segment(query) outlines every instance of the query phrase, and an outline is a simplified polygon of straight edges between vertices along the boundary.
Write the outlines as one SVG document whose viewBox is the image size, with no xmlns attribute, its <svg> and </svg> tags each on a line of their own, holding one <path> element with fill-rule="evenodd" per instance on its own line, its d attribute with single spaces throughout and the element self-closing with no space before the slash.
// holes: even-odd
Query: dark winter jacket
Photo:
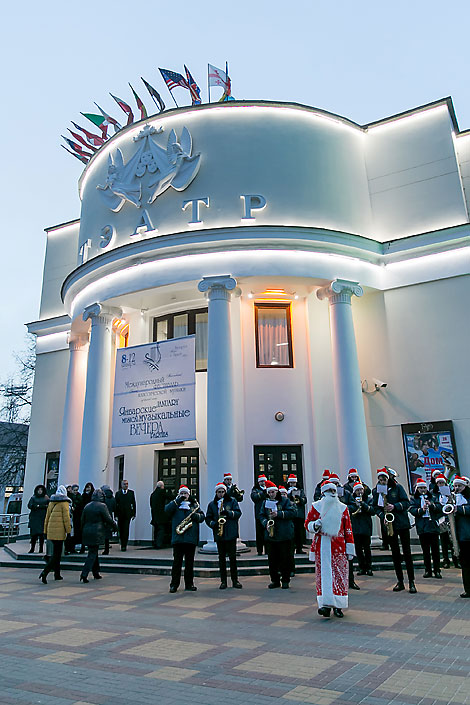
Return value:
<svg viewBox="0 0 470 705">
<path fill-rule="evenodd" d="M 467 501 L 467 504 L 456 507 L 455 516 L 455 521 L 457 537 L 459 542 L 470 541 L 470 488 L 465 488 L 462 494 Z"/>
<path fill-rule="evenodd" d="M 262 489 L 258 484 L 255 484 L 251 491 L 250 497 L 254 504 L 255 520 L 260 520 L 260 516 L 261 507 L 263 502 L 267 497 L 266 490 Z"/>
<path fill-rule="evenodd" d="M 392 512 L 394 516 L 393 529 L 397 531 L 410 528 L 410 524 L 408 515 L 408 511 L 410 506 L 410 501 L 405 490 L 401 484 L 389 480 L 388 484 L 387 499 L 388 503 L 393 504 L 394 508 Z M 385 513 L 385 508 L 378 505 L 378 494 L 375 487 L 372 491 L 372 505 L 377 515 L 383 520 Z"/>
<path fill-rule="evenodd" d="M 287 496 L 296 510 L 296 514 L 295 518 L 303 520 L 305 519 L 305 506 L 307 502 L 307 498 L 306 498 L 304 490 L 296 487 L 289 491 Z M 300 493 L 298 497 L 299 503 L 297 504 L 294 500 L 292 493 L 291 495 L 292 490 L 296 490 Z"/>
<path fill-rule="evenodd" d="M 323 481 L 322 479 L 316 486 L 315 488 L 314 495 L 314 501 L 319 501 L 317 500 L 321 499 L 321 485 Z"/>
<path fill-rule="evenodd" d="M 271 518 L 269 511 L 266 507 L 266 499 L 262 503 L 259 519 L 265 529 L 264 534 L 264 541 L 273 542 L 289 541 L 293 539 L 294 533 L 293 520 L 296 515 L 296 509 L 286 497 L 277 498 L 278 511 L 277 515 L 274 519 L 274 537 L 270 537 L 266 528 L 267 522 Z"/>
<path fill-rule="evenodd" d="M 226 519 L 226 523 L 223 526 L 223 532 L 222 536 L 218 536 L 218 521 L 219 515 L 218 502 L 217 498 L 210 502 L 208 506 L 205 520 L 207 524 L 213 531 L 214 537 L 214 541 L 226 541 L 238 538 L 239 534 L 238 526 L 238 522 L 241 515 L 241 511 L 237 501 L 232 497 L 224 497 L 223 506 L 220 516 Z"/>
<path fill-rule="evenodd" d="M 45 487 L 42 485 L 38 485 L 35 489 L 33 494 L 28 503 L 28 507 L 31 511 L 30 512 L 28 525 L 32 536 L 42 534 L 44 533 L 44 523 L 48 505 L 50 500 L 45 491 Z M 42 495 L 37 494 L 39 488 L 43 488 L 44 494 Z"/>
<path fill-rule="evenodd" d="M 110 533 L 117 530 L 117 525 L 113 520 L 105 503 L 98 500 L 93 500 L 85 506 L 82 515 L 82 543 L 88 546 L 99 545 L 104 544 L 108 529 Z"/>
<path fill-rule="evenodd" d="M 226 496 L 229 497 L 233 497 L 238 503 L 242 502 L 244 498 L 244 494 L 242 494 L 241 490 L 234 484 L 232 483 L 231 485 L 227 487 Z"/>
<path fill-rule="evenodd" d="M 102 489 L 104 496 L 104 502 L 107 508 L 112 519 L 114 520 L 114 516 L 116 511 L 116 501 L 111 488 L 107 487 L 104 489 Z M 110 525 L 105 525 L 105 538 L 110 539 L 112 538 L 113 530 Z"/>
<path fill-rule="evenodd" d="M 173 545 L 182 543 L 199 544 L 199 524 L 203 522 L 205 518 L 204 512 L 200 508 L 191 516 L 192 526 L 181 535 L 176 532 L 177 527 L 183 520 L 187 516 L 194 510 L 195 502 L 194 498 L 190 498 L 191 509 L 180 509 L 181 498 L 177 497 L 165 506 L 165 512 L 171 518 L 172 526 L 172 531 L 171 544 Z"/>
<path fill-rule="evenodd" d="M 351 493 L 346 494 L 348 498 L 347 505 L 350 516 L 353 533 L 354 536 L 359 535 L 372 536 L 372 516 L 376 513 L 371 503 L 371 496 L 367 499 L 362 498 L 359 503 Z"/>
<path fill-rule="evenodd" d="M 344 490 L 352 495 L 353 495 L 353 489 L 355 482 L 351 481 L 347 481 L 343 486 Z M 366 484 L 361 481 L 362 486 L 363 484 L 364 491 L 363 496 L 365 500 L 368 499 L 371 494 L 371 490 Z"/>
<path fill-rule="evenodd" d="M 411 505 L 409 511 L 415 518 L 416 530 L 419 535 L 429 533 L 439 534 L 440 531 L 438 522 L 439 518 L 443 516 L 442 507 L 437 498 L 433 493 L 429 491 L 423 496 L 431 502 L 429 509 L 430 518 L 424 516 L 425 510 L 421 508 L 421 496 L 417 491 L 411 501 Z"/>
<path fill-rule="evenodd" d="M 81 510 L 83 511 L 84 507 L 90 502 L 92 501 L 92 496 L 95 490 L 93 485 L 91 485 L 92 489 L 90 492 L 85 492 L 84 490 L 81 496 Z"/>
<path fill-rule="evenodd" d="M 115 496 L 116 506 L 115 512 L 116 516 L 119 520 L 130 520 L 136 516 L 136 506 L 135 495 L 133 490 L 128 489 L 125 494 L 122 489 L 117 491 Z"/>
<path fill-rule="evenodd" d="M 159 524 L 166 523 L 168 522 L 168 517 L 165 512 L 166 498 L 166 490 L 157 486 L 150 496 L 151 518 L 151 524 L 155 526 Z"/>
</svg>

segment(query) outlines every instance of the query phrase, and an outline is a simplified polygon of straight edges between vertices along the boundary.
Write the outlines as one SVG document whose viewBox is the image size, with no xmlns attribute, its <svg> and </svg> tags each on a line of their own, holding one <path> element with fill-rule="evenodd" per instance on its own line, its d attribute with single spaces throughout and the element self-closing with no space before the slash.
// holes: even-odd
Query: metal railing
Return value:
<svg viewBox="0 0 470 705">
<path fill-rule="evenodd" d="M 19 537 L 28 536 L 29 533 L 27 527 L 29 519 L 29 513 L 25 514 L 0 514 L 0 539 L 2 543 L 10 543 L 15 542 Z"/>
</svg>

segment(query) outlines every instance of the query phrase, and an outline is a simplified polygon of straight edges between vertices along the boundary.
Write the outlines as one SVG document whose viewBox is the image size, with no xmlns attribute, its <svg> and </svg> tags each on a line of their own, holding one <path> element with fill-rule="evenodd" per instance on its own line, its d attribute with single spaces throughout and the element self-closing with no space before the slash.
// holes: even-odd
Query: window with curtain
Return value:
<svg viewBox="0 0 470 705">
<path fill-rule="evenodd" d="M 196 362 L 196 371 L 207 371 L 208 341 L 208 311 L 206 307 L 205 309 L 198 309 L 168 314 L 154 319 L 153 330 L 153 341 L 157 342 L 185 336 L 195 334 Z"/>
<path fill-rule="evenodd" d="M 255 323 L 257 367 L 293 367 L 293 356 L 291 327 L 290 304 L 255 303 Z"/>
</svg>

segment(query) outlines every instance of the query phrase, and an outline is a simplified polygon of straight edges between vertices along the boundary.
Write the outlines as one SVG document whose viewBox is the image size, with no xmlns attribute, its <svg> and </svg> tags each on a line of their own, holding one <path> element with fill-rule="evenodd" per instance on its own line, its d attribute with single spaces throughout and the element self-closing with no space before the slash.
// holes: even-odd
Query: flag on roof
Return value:
<svg viewBox="0 0 470 705">
<path fill-rule="evenodd" d="M 152 87 L 146 80 L 141 77 L 141 79 L 146 87 L 148 91 L 156 105 L 160 108 L 160 112 L 165 111 L 165 104 L 157 90 Z"/>
<path fill-rule="evenodd" d="M 119 98 L 110 93 L 111 96 L 125 113 L 126 113 L 128 117 L 127 124 L 128 125 L 132 124 L 134 121 L 134 116 L 131 107 L 129 105 Z"/>
<path fill-rule="evenodd" d="M 228 97 L 231 93 L 231 83 L 230 79 L 228 75 L 228 70 L 224 72 L 223 70 L 217 68 L 210 64 L 208 64 L 208 79 L 209 87 L 214 86 L 220 86 L 224 88 L 224 92 Z"/>
<path fill-rule="evenodd" d="M 91 158 L 93 155 L 89 153 L 84 151 L 81 146 L 77 144 L 68 138 L 62 135 L 62 137 L 72 150 L 81 156 Z"/>
<path fill-rule="evenodd" d="M 110 124 L 111 124 L 104 116 L 100 115 L 85 113 L 80 113 L 85 117 L 101 129 L 104 139 L 108 138 L 107 131 Z"/>
<path fill-rule="evenodd" d="M 95 101 L 95 104 L 98 108 L 109 124 L 113 125 L 115 133 L 117 133 L 122 127 L 119 122 L 106 113 Z"/>
<path fill-rule="evenodd" d="M 87 164 L 89 160 L 89 158 L 80 155 L 68 149 L 63 145 L 59 145 L 63 148 L 70 154 L 82 162 L 82 163 Z"/>
<path fill-rule="evenodd" d="M 185 70 L 187 79 L 187 83 L 189 88 L 193 105 L 201 105 L 200 89 L 186 66 L 184 65 Z"/>
<path fill-rule="evenodd" d="M 84 137 L 77 133 L 72 131 L 70 128 L 67 128 L 70 133 L 71 133 L 73 137 L 86 147 L 87 149 L 91 149 L 94 152 L 96 152 L 98 148 L 94 146 L 89 144 L 85 139 Z"/>
<path fill-rule="evenodd" d="M 133 93 L 137 106 L 140 111 L 141 115 L 141 119 L 145 119 L 148 117 L 146 108 L 144 104 L 133 88 L 131 84 L 129 82 L 129 85 Z"/>
<path fill-rule="evenodd" d="M 189 87 L 187 82 L 183 75 L 166 69 L 158 68 L 167 86 L 170 91 L 179 86 L 188 89 Z"/>
<path fill-rule="evenodd" d="M 97 135 L 88 131 L 72 121 L 74 127 L 84 133 L 87 140 L 89 144 L 98 147 L 104 144 L 105 140 Z"/>
</svg>

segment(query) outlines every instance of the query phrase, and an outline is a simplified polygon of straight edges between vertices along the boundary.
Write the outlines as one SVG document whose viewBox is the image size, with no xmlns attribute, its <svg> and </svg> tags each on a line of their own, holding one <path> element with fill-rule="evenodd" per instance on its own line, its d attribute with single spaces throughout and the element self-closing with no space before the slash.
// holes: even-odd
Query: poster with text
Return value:
<svg viewBox="0 0 470 705">
<path fill-rule="evenodd" d="M 118 349 L 116 359 L 115 381 L 113 407 L 112 442 L 113 447 L 195 440 L 196 436 L 195 411 L 195 335 L 165 341 Z"/>
<path fill-rule="evenodd" d="M 419 478 L 424 479 L 429 486 L 433 470 L 438 470 L 443 473 L 449 482 L 458 474 L 458 462 L 452 421 L 433 422 L 409 424 L 402 425 L 403 442 L 408 475 L 409 491 L 414 494 L 416 482 Z"/>
</svg>

